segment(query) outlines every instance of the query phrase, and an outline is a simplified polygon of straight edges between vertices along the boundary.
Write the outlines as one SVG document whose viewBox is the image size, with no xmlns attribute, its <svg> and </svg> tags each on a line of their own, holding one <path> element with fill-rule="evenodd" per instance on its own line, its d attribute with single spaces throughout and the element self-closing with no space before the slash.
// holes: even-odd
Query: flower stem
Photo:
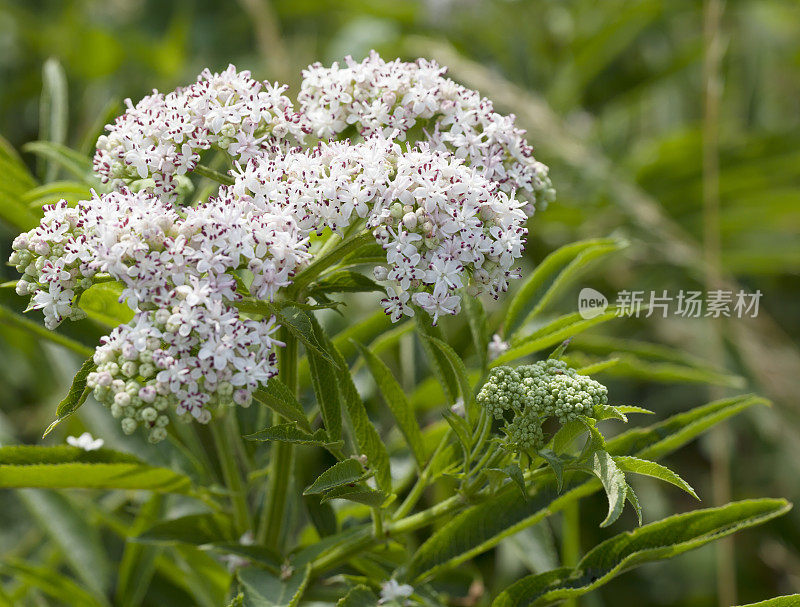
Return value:
<svg viewBox="0 0 800 607">
<path fill-rule="evenodd" d="M 257 536 L 258 543 L 262 543 L 272 548 L 279 548 L 284 524 L 288 489 L 293 467 L 293 451 L 291 443 L 275 442 L 272 447 L 269 480 L 265 506 L 263 510 Z M 279 351 L 279 372 L 281 380 L 296 395 L 298 385 L 297 378 L 298 346 L 296 338 L 291 334 L 287 328 L 281 327 L 281 339 L 286 345 Z M 274 423 L 279 423 L 279 417 L 276 412 L 274 416 Z"/>
<path fill-rule="evenodd" d="M 224 425 L 214 423 L 210 424 L 211 431 L 221 466 L 225 483 L 230 493 L 234 509 L 234 522 L 238 532 L 242 534 L 252 528 L 252 524 L 248 507 L 246 489 L 240 472 L 237 465 L 231 442 L 232 427 L 231 420 L 236 410 L 227 412 L 222 421 Z"/>
<path fill-rule="evenodd" d="M 234 179 L 223 173 L 202 165 L 198 164 L 193 171 L 197 174 L 210 179 L 224 185 L 231 185 L 234 183 Z"/>
</svg>

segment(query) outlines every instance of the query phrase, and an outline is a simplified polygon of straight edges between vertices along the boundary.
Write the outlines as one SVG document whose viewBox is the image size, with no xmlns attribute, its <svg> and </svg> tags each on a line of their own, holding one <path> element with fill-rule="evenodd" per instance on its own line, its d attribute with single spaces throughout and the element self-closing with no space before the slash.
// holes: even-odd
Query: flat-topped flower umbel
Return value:
<svg viewBox="0 0 800 607">
<path fill-rule="evenodd" d="M 16 238 L 10 262 L 23 274 L 16 292 L 31 296 L 31 308 L 43 310 L 47 327 L 86 316 L 79 306 L 80 295 L 101 279 L 121 282 L 122 297 L 135 313 L 132 321 L 116 328 L 98 346 L 88 384 L 129 433 L 144 426 L 153 442 L 165 438 L 168 409 L 206 423 L 214 406 L 228 401 L 247 406 L 254 391 L 277 372 L 275 316 L 239 311 L 242 299 L 274 302 L 313 259 L 312 234 L 371 235 L 384 251 L 386 261 L 373 267 L 374 279 L 387 291 L 381 305 L 394 322 L 420 308 L 434 318 L 459 313 L 463 294 L 498 296 L 519 273 L 514 263 L 522 254 L 530 215 L 554 196 L 545 166 L 536 161 L 513 117 L 496 113 L 488 100 L 444 77 L 444 70 L 432 62 L 385 62 L 375 52 L 362 62 L 306 69 L 297 105 L 285 96 L 285 87 L 257 81 L 232 66 L 218 75 L 205 69 L 194 85 L 165 94 L 156 92 L 128 108 L 98 141 L 93 167 L 107 189 L 71 208 L 63 201 L 46 207 L 41 226 Z M 215 154 L 230 168 L 218 192 L 203 200 L 194 200 L 189 175 L 196 170 L 203 154 Z"/>
</svg>

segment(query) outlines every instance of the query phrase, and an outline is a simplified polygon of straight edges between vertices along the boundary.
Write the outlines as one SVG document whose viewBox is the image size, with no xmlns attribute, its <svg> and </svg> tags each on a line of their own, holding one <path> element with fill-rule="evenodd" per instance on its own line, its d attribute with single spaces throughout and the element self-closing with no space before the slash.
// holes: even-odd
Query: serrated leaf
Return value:
<svg viewBox="0 0 800 607">
<path fill-rule="evenodd" d="M 792 506 L 784 500 L 774 499 L 738 501 L 721 507 L 705 509 L 670 517 L 618 535 L 603 542 L 587 553 L 574 569 L 563 569 L 537 576 L 529 576 L 511 585 L 494 600 L 491 607 L 529 607 L 542 606 L 580 596 L 606 583 L 623 571 L 645 563 L 671 558 L 742 529 L 761 524 L 786 513 Z"/>
<path fill-rule="evenodd" d="M 254 394 L 254 399 L 258 402 L 267 406 L 286 419 L 299 423 L 302 428 L 310 432 L 311 427 L 302 406 L 286 385 L 277 378 L 274 377 L 269 379 L 265 388 L 257 390 Z"/>
<path fill-rule="evenodd" d="M 547 463 L 553 471 L 557 484 L 557 489 L 560 494 L 563 488 L 563 475 L 564 465 L 560 456 L 552 450 L 548 449 L 541 449 L 538 453 Z"/>
<path fill-rule="evenodd" d="M 313 434 L 299 428 L 292 422 L 274 425 L 252 434 L 244 436 L 247 440 L 268 442 L 266 441 L 276 441 L 329 448 L 339 448 L 343 445 L 342 441 L 331 441 L 326 431 L 321 428 L 316 430 Z"/>
<path fill-rule="evenodd" d="M 386 365 L 374 354 L 362 345 L 357 345 L 385 401 L 393 415 L 404 437 L 419 468 L 423 469 L 426 459 L 426 455 L 421 433 L 412 408 L 403 390 Z"/>
<path fill-rule="evenodd" d="M 797 607 L 800 603 L 800 594 L 793 594 L 773 598 L 758 602 L 739 606 L 740 607 Z"/>
<path fill-rule="evenodd" d="M 558 455 L 563 454 L 567 448 L 572 444 L 575 439 L 587 430 L 586 425 L 577 419 L 573 419 L 564 423 L 554 435 L 552 441 L 552 450 Z"/>
<path fill-rule="evenodd" d="M 182 493 L 188 492 L 191 487 L 190 478 L 166 468 L 152 466 L 143 462 L 134 456 L 105 449 L 88 452 L 76 447 L 11 446 L 0 448 L 0 488 L 28 487 L 43 488 L 141 489 L 161 492 Z"/>
<path fill-rule="evenodd" d="M 304 495 L 321 493 L 343 485 L 358 483 L 371 475 L 371 473 L 365 471 L 362 465 L 355 459 L 350 458 L 335 464 L 320 475 L 312 484 L 307 487 L 303 493 Z"/>
<path fill-rule="evenodd" d="M 326 345 L 337 363 L 337 373 L 338 385 L 341 392 L 359 454 L 367 456 L 368 465 L 374 470 L 376 482 L 379 488 L 388 494 L 392 493 L 392 482 L 389 456 L 385 446 L 375 426 L 369 418 L 364 404 L 355 385 L 348 365 L 336 346 L 329 341 Z"/>
<path fill-rule="evenodd" d="M 56 419 L 48 427 L 42 436 L 45 437 L 62 421 L 71 415 L 84 404 L 88 396 L 89 390 L 87 386 L 87 381 L 88 375 L 97 367 L 90 356 L 82 365 L 74 377 L 71 386 L 67 395 L 59 404 L 56 411 Z"/>
<path fill-rule="evenodd" d="M 441 339 L 427 334 L 421 334 L 423 341 L 427 341 L 434 345 L 442 354 L 447 362 L 452 373 L 455 378 L 458 388 L 458 392 L 463 400 L 466 410 L 469 411 L 472 398 L 472 389 L 470 384 L 466 367 L 460 356 L 455 351 L 452 347 Z"/>
<path fill-rule="evenodd" d="M 642 516 L 642 509 L 636 493 L 629 483 L 626 489 L 626 499 L 632 506 L 636 512 L 638 521 L 638 525 L 641 526 L 643 521 Z"/>
<path fill-rule="evenodd" d="M 82 511 L 66 497 L 56 492 L 33 489 L 21 489 L 17 493 L 40 526 L 59 548 L 70 568 L 82 583 L 97 596 L 103 596 L 111 582 L 111 570 L 109 566 L 109 557 L 103 546 L 97 527 L 91 525 Z"/>
<path fill-rule="evenodd" d="M 609 505 L 608 514 L 599 527 L 605 527 L 614 523 L 619 517 L 623 510 L 626 499 L 627 484 L 624 473 L 619 469 L 614 460 L 606 451 L 596 451 L 592 454 L 587 467 L 601 482 L 608 498 Z"/>
<path fill-rule="evenodd" d="M 638 458 L 631 456 L 617 456 L 613 458 L 618 467 L 624 472 L 634 473 L 652 477 L 674 485 L 680 488 L 699 500 L 693 488 L 676 473 L 668 468 L 655 462 Z"/>
<path fill-rule="evenodd" d="M 625 243 L 611 238 L 579 241 L 565 246 L 551 253 L 544 259 L 524 282 L 512 299 L 507 310 L 504 324 L 506 336 L 512 335 L 519 326 L 531 315 L 541 310 L 575 275 L 589 260 L 622 248 Z"/>
<path fill-rule="evenodd" d="M 353 292 L 364 292 L 383 291 L 383 288 L 374 281 L 363 274 L 356 272 L 345 270 L 335 272 L 324 277 L 310 285 L 308 289 L 308 294 L 313 297 L 318 294 Z"/>
<path fill-rule="evenodd" d="M 326 492 L 322 499 L 323 503 L 328 502 L 334 499 L 343 499 L 366 505 L 373 507 L 382 507 L 386 502 L 388 497 L 384 492 L 374 489 L 362 484 L 356 484 L 355 486 L 345 485 L 336 487 Z"/>
<path fill-rule="evenodd" d="M 465 471 L 469 464 L 470 457 L 472 446 L 472 441 L 469 427 L 464 419 L 448 410 L 443 411 L 443 417 L 456 435 L 463 452 L 464 467 Z"/>
<path fill-rule="evenodd" d="M 624 412 L 615 406 L 607 405 L 596 405 L 593 407 L 594 413 L 594 417 L 599 421 L 610 419 L 616 419 L 627 423 L 628 421 L 627 417 Z"/>
<path fill-rule="evenodd" d="M 573 479 L 565 483 L 564 492 L 558 493 L 555 481 L 538 483 L 534 494 L 526 501 L 521 499 L 517 491 L 502 488 L 499 493 L 485 502 L 467 508 L 432 534 L 415 553 L 408 568 L 408 579 L 422 580 L 461 563 L 496 546 L 501 540 L 540 521 L 575 500 L 594 493 L 602 486 L 597 480 Z M 607 441 L 605 450 L 614 455 L 631 455 L 641 458 L 657 459 L 677 449 L 717 423 L 755 404 L 763 404 L 766 400 L 753 397 L 741 397 L 715 402 L 675 416 L 644 429 L 634 429 Z"/>
<path fill-rule="evenodd" d="M 285 580 L 267 571 L 254 568 L 240 569 L 236 575 L 243 596 L 242 607 L 296 607 L 300 601 L 310 578 L 311 568 L 310 564 L 296 572 Z"/>
<path fill-rule="evenodd" d="M 294 306 L 289 305 L 279 309 L 277 306 L 269 306 L 272 312 L 281 326 L 284 326 L 309 349 L 309 353 L 313 352 L 320 356 L 332 364 L 333 360 L 330 356 L 319 343 L 315 334 L 311 317 L 306 311 Z"/>
<path fill-rule="evenodd" d="M 378 603 L 378 598 L 367 586 L 359 585 L 353 588 L 341 599 L 336 603 L 336 607 L 375 607 Z"/>
<path fill-rule="evenodd" d="M 331 440 L 336 441 L 340 440 L 342 436 L 342 406 L 340 392 L 337 388 L 336 363 L 330 355 L 325 358 L 319 356 L 313 351 L 309 351 L 308 356 L 311 372 L 312 383 L 317 402 L 319 406 L 324 426 Z M 327 338 L 319 324 L 311 316 L 314 336 L 317 343 L 327 351 L 326 344 Z"/>
<path fill-rule="evenodd" d="M 414 320 L 421 338 L 420 343 L 424 351 L 433 375 L 441 385 L 448 403 L 454 403 L 458 393 L 458 380 L 445 353 L 435 346 L 427 337 L 442 339 L 441 327 L 432 325 L 430 316 L 419 308 L 415 310 Z"/>
<path fill-rule="evenodd" d="M 510 479 L 514 485 L 518 488 L 523 498 L 527 499 L 528 496 L 523 473 L 518 464 L 513 463 L 503 468 L 490 468 L 486 470 L 489 472 L 496 473 L 500 475 L 504 478 Z"/>
<path fill-rule="evenodd" d="M 504 364 L 545 349 L 563 341 L 596 325 L 617 318 L 617 309 L 610 306 L 606 311 L 589 319 L 585 319 L 577 312 L 561 316 L 526 336 L 512 342 L 511 348 L 502 354 L 491 363 L 492 367 Z"/>
</svg>

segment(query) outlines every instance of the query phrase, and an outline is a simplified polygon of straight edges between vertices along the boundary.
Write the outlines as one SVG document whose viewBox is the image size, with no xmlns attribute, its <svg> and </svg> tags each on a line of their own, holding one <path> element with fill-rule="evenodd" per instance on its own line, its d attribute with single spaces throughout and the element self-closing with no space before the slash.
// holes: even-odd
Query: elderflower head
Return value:
<svg viewBox="0 0 800 607">
<path fill-rule="evenodd" d="M 294 112 L 291 101 L 283 93 L 287 87 L 253 80 L 248 71 L 237 72 L 232 64 L 222 74 L 204 70 L 192 86 L 177 89 L 165 95 L 155 91 L 135 105 L 128 99 L 126 112 L 107 128 L 108 134 L 99 138 L 93 167 L 104 183 L 117 187 L 139 180 L 151 179 L 153 192 L 174 201 L 178 185 L 177 177 L 193 171 L 199 162 L 201 152 L 213 147 L 242 162 L 264 152 L 275 154 L 286 147 L 286 142 L 294 146 L 303 140 L 306 128 L 301 123 L 301 116 Z"/>
<path fill-rule="evenodd" d="M 497 419 L 507 419 L 511 415 L 511 421 L 506 423 L 505 430 L 511 444 L 523 451 L 535 451 L 545 444 L 541 424 L 548 418 L 556 418 L 561 425 L 582 415 L 593 416 L 594 406 L 607 404 L 607 391 L 606 387 L 587 376 L 581 375 L 567 366 L 564 361 L 550 359 L 529 365 L 525 365 L 514 368 L 502 366 L 493 369 L 475 400 Z"/>
<path fill-rule="evenodd" d="M 394 322 L 420 308 L 434 318 L 459 313 L 462 297 L 487 292 L 496 298 L 520 272 L 514 265 L 522 254 L 533 203 L 542 204 L 553 197 L 545 165 L 538 163 L 513 118 L 495 113 L 489 101 L 444 77 L 444 70 L 430 62 L 385 62 L 375 52 L 362 62 L 324 68 L 316 64 L 305 71 L 296 108 L 285 94 L 286 87 L 259 82 L 231 66 L 222 73 L 202 72 L 195 83 L 165 94 L 154 92 L 126 110 L 98 141 L 93 167 L 107 190 L 71 207 L 64 201 L 45 206 L 40 226 L 15 238 L 10 262 L 21 274 L 16 293 L 30 297 L 29 308 L 42 310 L 47 328 L 86 317 L 79 300 L 96 282 L 113 280 L 122 285 L 121 298 L 134 312 L 133 319 L 101 339 L 87 383 L 129 434 L 142 427 L 154 443 L 164 438 L 171 413 L 206 423 L 214 407 L 228 403 L 248 405 L 254 391 L 276 373 L 275 318 L 238 311 L 243 296 L 272 302 L 309 261 L 312 235 L 330 230 L 342 236 L 364 230 L 383 250 L 386 260 L 373 269 L 376 281 L 387 291 L 381 305 Z M 228 160 L 232 182 L 204 201 L 177 207 L 179 191 L 190 191 L 189 175 L 207 150 Z M 350 124 L 358 134 L 351 139 L 342 136 Z"/>
<path fill-rule="evenodd" d="M 517 193 L 532 204 L 527 209 L 529 216 L 533 211 L 532 203 L 543 205 L 554 198 L 555 193 L 549 180 L 547 167 L 534 159 L 532 149 L 524 138 L 524 131 L 515 126 L 514 116 L 504 116 L 494 111 L 492 103 L 477 92 L 466 88 L 445 77 L 446 70 L 433 62 L 422 59 L 409 63 L 398 60 L 386 62 L 373 50 L 360 64 L 348 56 L 344 65 L 334 64 L 328 69 L 317 62 L 304 71 L 299 100 L 300 108 L 315 135 L 324 138 L 335 136 L 353 124 L 365 138 L 376 133 L 388 136 L 397 130 L 402 141 L 414 127 L 422 132 L 435 150 L 448 151 L 478 170 L 508 194 Z"/>
</svg>

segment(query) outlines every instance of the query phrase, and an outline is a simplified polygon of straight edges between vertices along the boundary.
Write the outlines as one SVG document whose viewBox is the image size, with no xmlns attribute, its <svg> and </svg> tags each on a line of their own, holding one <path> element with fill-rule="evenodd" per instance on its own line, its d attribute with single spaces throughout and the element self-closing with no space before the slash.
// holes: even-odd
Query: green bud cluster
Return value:
<svg viewBox="0 0 800 607">
<path fill-rule="evenodd" d="M 547 418 L 556 418 L 561 425 L 582 415 L 592 416 L 595 405 L 607 404 L 607 390 L 605 386 L 587 376 L 581 375 L 559 360 L 549 359 L 532 364 L 516 367 L 497 367 L 492 371 L 477 397 L 477 402 L 496 418 L 508 420 L 509 414 L 513 414 L 511 421 L 507 421 L 505 431 L 511 443 L 524 451 L 542 447 L 544 440 L 541 425 Z"/>
</svg>

